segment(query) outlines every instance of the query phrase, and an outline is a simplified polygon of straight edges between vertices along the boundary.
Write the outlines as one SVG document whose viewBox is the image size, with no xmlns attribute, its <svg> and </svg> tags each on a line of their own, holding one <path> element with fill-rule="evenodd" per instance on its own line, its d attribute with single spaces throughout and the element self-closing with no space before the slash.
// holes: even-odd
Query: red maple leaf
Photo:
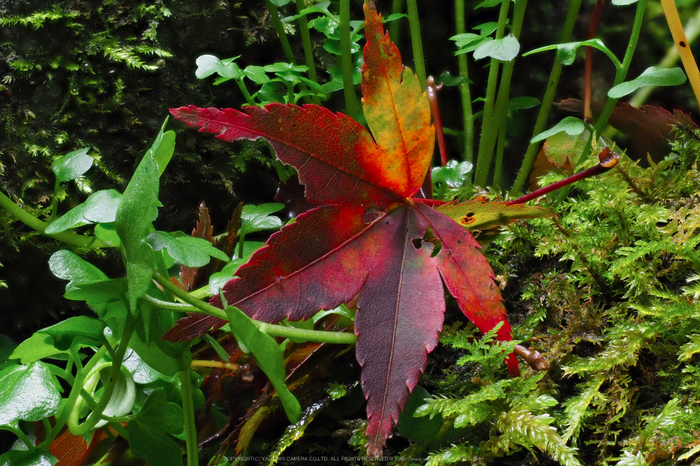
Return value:
<svg viewBox="0 0 700 466">
<path fill-rule="evenodd" d="M 331 309 L 359 295 L 355 329 L 357 337 L 356 356 L 362 368 L 362 384 L 367 403 L 368 426 L 366 430 L 368 455 L 379 456 L 391 429 L 427 363 L 427 354 L 436 347 L 445 309 L 444 284 L 465 315 L 484 333 L 502 322 L 498 338 L 510 341 L 511 331 L 498 287 L 493 282 L 493 272 L 470 233 L 448 216 L 432 208 L 425 199 L 415 198 L 430 167 L 435 141 L 428 100 L 412 71 L 403 67 L 398 50 L 383 30 L 381 17 L 365 4 L 366 28 L 362 90 L 364 114 L 373 136 L 351 118 L 314 105 L 303 106 L 270 104 L 262 108 L 247 106 L 244 110 L 186 107 L 170 110 L 175 117 L 225 141 L 265 139 L 282 162 L 296 167 L 308 201 L 321 205 L 306 212 L 271 237 L 266 243 L 223 289 L 227 302 L 255 319 L 267 322 L 308 319 L 321 309 Z M 190 337 L 222 324 L 214 318 L 188 317 L 169 333 L 170 338 Z M 511 375 L 519 374 L 517 362 L 512 354 L 507 360 Z M 221 305 L 217 296 L 212 303 Z"/>
</svg>

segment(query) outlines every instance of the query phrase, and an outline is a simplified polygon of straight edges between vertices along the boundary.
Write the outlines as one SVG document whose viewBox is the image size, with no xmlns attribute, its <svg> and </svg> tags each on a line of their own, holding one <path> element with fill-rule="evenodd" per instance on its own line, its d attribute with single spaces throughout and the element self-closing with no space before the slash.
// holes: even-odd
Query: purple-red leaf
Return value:
<svg viewBox="0 0 700 466">
<path fill-rule="evenodd" d="M 380 16 L 365 5 L 367 45 L 364 50 L 363 85 L 363 109 L 374 138 L 360 125 L 342 114 L 334 114 L 320 107 L 271 104 L 263 108 L 248 107 L 243 110 L 186 107 L 170 110 L 175 117 L 227 141 L 263 138 L 271 144 L 279 160 L 296 168 L 308 200 L 321 205 L 308 211 L 270 237 L 266 247 L 258 250 L 223 289 L 227 301 L 253 318 L 268 322 L 307 319 L 321 309 L 329 309 L 358 296 L 355 326 L 357 358 L 362 367 L 362 383 L 367 402 L 369 455 L 378 457 L 407 399 L 427 364 L 427 354 L 436 347 L 445 309 L 445 287 L 456 299 L 462 312 L 484 332 L 502 322 L 498 337 L 510 341 L 511 333 L 498 289 L 493 280 L 493 272 L 468 231 L 446 215 L 429 206 L 429 200 L 412 198 L 421 189 L 432 158 L 434 139 L 428 100 L 412 72 L 402 66 L 400 55 L 383 30 Z M 206 326 L 220 326 L 222 322 L 212 318 L 190 317 L 182 320 L 167 336 L 183 336 L 189 331 L 201 333 Z M 512 375 L 518 373 L 517 362 L 512 357 L 507 361 Z M 221 305 L 218 296 L 211 302 Z"/>
</svg>

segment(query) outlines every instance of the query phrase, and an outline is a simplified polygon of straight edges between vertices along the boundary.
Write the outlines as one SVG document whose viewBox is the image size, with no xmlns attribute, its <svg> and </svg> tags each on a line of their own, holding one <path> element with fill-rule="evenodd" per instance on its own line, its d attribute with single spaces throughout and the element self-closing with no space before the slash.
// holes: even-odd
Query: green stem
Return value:
<svg viewBox="0 0 700 466">
<path fill-rule="evenodd" d="M 325 343 L 349 345 L 355 344 L 356 340 L 356 336 L 352 333 L 301 329 L 293 327 L 271 324 L 253 320 L 256 326 L 263 332 L 271 336 L 283 337 L 292 339 Z"/>
<path fill-rule="evenodd" d="M 285 54 L 286 58 L 289 63 L 295 64 L 295 59 L 281 20 L 279 14 L 277 7 L 270 0 L 266 0 L 268 11 L 270 12 L 270 16 L 272 20 L 273 26 L 279 38 Z"/>
<path fill-rule="evenodd" d="M 38 232 L 47 236 L 75 247 L 89 249 L 94 249 L 112 246 L 94 237 L 78 235 L 72 232 L 66 231 L 55 234 L 45 234 L 44 232 L 49 224 L 38 219 L 21 208 L 8 197 L 4 193 L 0 192 L 0 206 L 20 221 Z"/>
<path fill-rule="evenodd" d="M 424 56 L 422 43 L 422 39 L 417 4 L 417 0 L 407 0 L 407 7 L 409 18 L 409 26 L 413 52 L 415 72 L 423 90 L 425 90 L 427 77 L 426 73 Z"/>
<path fill-rule="evenodd" d="M 296 339 L 326 343 L 345 344 L 354 344 L 356 340 L 355 335 L 350 333 L 326 331 L 298 329 L 293 327 L 271 324 L 253 320 L 256 326 L 262 331 L 268 335 Z M 225 311 L 208 303 L 194 299 L 186 292 L 177 287 L 159 273 L 153 272 L 153 279 L 165 289 L 183 301 L 191 305 L 203 313 L 228 321 Z M 148 301 L 155 305 L 154 298 L 149 298 Z M 178 310 L 169 306 L 168 310 Z M 182 307 L 178 311 L 185 311 Z M 189 309 L 185 312 L 192 312 Z"/>
<path fill-rule="evenodd" d="M 392 21 L 389 27 L 389 31 L 390 37 L 393 42 L 398 45 L 400 40 L 401 25 L 401 21 Z M 399 14 L 403 13 L 405 6 L 405 0 L 393 0 L 392 5 L 392 14 Z"/>
<path fill-rule="evenodd" d="M 198 457 L 198 450 L 197 433 L 195 421 L 195 415 L 193 397 L 193 392 L 191 384 L 190 369 L 188 368 L 179 373 L 181 388 L 182 402 L 184 418 L 184 428 L 186 443 L 187 466 L 196 466 L 199 464 Z"/>
<path fill-rule="evenodd" d="M 698 8 L 695 15 L 685 24 L 684 28 L 689 48 L 700 34 L 700 8 Z M 631 106 L 638 107 L 645 103 L 649 95 L 658 87 L 654 86 L 645 86 L 636 91 L 628 102 Z M 665 56 L 657 65 L 660 68 L 669 68 L 675 64 L 679 59 L 680 55 L 676 46 L 672 45 L 668 50 Z M 608 136 L 610 133 L 606 133 Z"/>
<path fill-rule="evenodd" d="M 474 183 L 479 186 L 485 186 L 488 178 L 492 156 L 493 147 L 491 147 L 491 153 L 486 153 L 487 148 L 485 143 L 491 133 L 497 134 L 497 128 L 494 128 L 495 122 L 493 117 L 500 65 L 500 61 L 496 59 L 492 58 L 490 62 L 486 94 L 484 102 L 484 107 L 482 119 L 482 124 L 475 175 L 475 179 Z M 504 0 L 501 5 L 496 33 L 496 39 L 502 39 L 504 35 L 510 4 L 510 0 Z"/>
<path fill-rule="evenodd" d="M 300 32 L 305 58 L 306 65 L 308 68 L 308 75 L 310 80 L 316 83 L 318 83 L 310 35 L 306 15 L 301 15 L 298 19 Z M 296 6 L 299 14 L 305 8 L 304 0 L 296 0 Z M 320 100 L 318 96 L 313 96 L 311 99 L 314 104 L 319 105 L 321 104 Z"/>
<path fill-rule="evenodd" d="M 489 120 L 489 127 L 488 131 L 482 133 L 479 151 L 479 161 L 483 160 L 481 178 L 477 180 L 477 184 L 484 185 L 487 180 L 496 143 L 502 132 L 501 129 L 505 128 L 507 117 L 507 112 L 510 95 L 510 88 L 514 67 L 515 58 L 509 62 L 503 64 L 500 83 L 498 87 L 498 93 L 492 116 Z M 526 0 L 521 0 L 514 4 L 513 20 L 513 24 L 511 32 L 516 39 L 520 38 L 527 2 Z M 500 185 L 500 178 L 494 173 L 493 185 Z M 502 157 L 500 162 L 496 161 L 495 171 L 501 172 L 503 168 L 498 165 L 502 163 Z"/>
<path fill-rule="evenodd" d="M 463 153 L 463 160 L 473 162 L 474 156 L 474 122 L 470 86 L 467 81 L 469 76 L 468 71 L 468 67 L 467 54 L 462 54 L 457 56 L 459 76 L 466 81 L 459 85 L 462 107 L 463 129 L 464 144 Z M 465 8 L 465 0 L 455 0 L 455 26 L 456 34 L 462 34 L 466 32 Z M 471 178 L 473 171 L 468 175 Z"/>
<path fill-rule="evenodd" d="M 547 86 L 533 131 L 532 138 L 544 131 L 552 104 L 555 96 L 563 65 L 558 59 L 555 59 L 552 68 Z M 509 194 L 514 197 L 521 192 L 526 183 L 539 148 L 539 143 L 531 143 L 527 150 L 519 172 Z M 571 0 L 560 38 L 558 43 L 563 43 L 570 42 L 582 0 Z"/>
<path fill-rule="evenodd" d="M 251 106 L 255 105 L 255 101 L 254 100 L 247 89 L 244 83 L 242 77 L 241 79 L 237 79 L 235 80 L 248 105 L 252 105 Z"/>
<path fill-rule="evenodd" d="M 353 71 L 352 48 L 350 21 L 350 0 L 340 0 L 340 24 L 339 28 L 341 55 L 341 65 L 344 88 L 344 94 L 346 110 L 349 116 L 357 121 L 361 114 L 361 106 L 354 87 L 353 78 Z"/>
<path fill-rule="evenodd" d="M 8 430 L 15 434 L 20 440 L 26 444 L 29 450 L 34 449 L 35 445 L 28 437 L 20 428 L 16 428 L 10 425 L 7 425 L 2 428 Z"/>
<path fill-rule="evenodd" d="M 96 406 L 88 416 L 84 423 L 80 424 L 72 429 L 72 433 L 77 436 L 86 434 L 91 431 L 100 419 L 103 412 L 110 400 L 115 386 L 120 374 L 123 359 L 135 327 L 135 318 L 131 313 L 127 313 L 125 327 L 120 341 L 120 345 L 116 353 L 116 358 L 112 363 L 110 370 L 108 381 Z"/>
<path fill-rule="evenodd" d="M 621 66 L 617 70 L 616 75 L 613 83 L 613 87 L 625 81 L 638 41 L 641 31 L 647 0 L 639 0 L 637 6 L 631 34 Z M 605 128 L 612 113 L 619 99 L 608 98 L 604 107 L 600 114 L 592 132 L 582 153 L 577 162 L 576 167 L 581 166 L 591 154 L 593 146 L 593 139 L 602 133 Z M 557 196 L 557 201 L 561 201 L 568 196 L 572 186 L 570 185 L 562 189 Z"/>
<path fill-rule="evenodd" d="M 75 377 L 69 396 L 63 404 L 59 415 L 50 434 L 47 432 L 46 438 L 39 447 L 43 447 L 48 448 L 55 438 L 60 432 L 67 421 L 79 397 L 87 376 L 94 368 L 97 364 L 101 362 L 106 352 L 106 348 L 104 346 L 96 352 L 90 360 L 83 368 L 79 369 Z"/>
</svg>

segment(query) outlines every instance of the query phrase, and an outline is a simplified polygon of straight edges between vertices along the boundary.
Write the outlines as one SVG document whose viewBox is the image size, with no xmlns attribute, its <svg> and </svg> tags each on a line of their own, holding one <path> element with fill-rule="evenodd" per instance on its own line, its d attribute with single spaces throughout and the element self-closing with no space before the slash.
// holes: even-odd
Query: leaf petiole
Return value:
<svg viewBox="0 0 700 466">
<path fill-rule="evenodd" d="M 356 341 L 356 337 L 353 333 L 301 329 L 292 327 L 265 323 L 253 319 L 254 324 L 263 332 L 271 336 L 277 336 L 287 338 L 325 343 L 353 345 Z M 145 298 L 151 303 L 163 308 L 168 310 L 182 312 L 201 312 L 228 321 L 225 311 L 208 303 L 196 299 L 170 282 L 167 278 L 155 271 L 153 271 L 153 278 L 158 284 L 178 298 L 191 306 L 186 307 L 172 303 L 167 303 L 152 297 Z"/>
<path fill-rule="evenodd" d="M 523 204 L 528 201 L 542 196 L 558 189 L 589 177 L 595 176 L 603 173 L 616 166 L 620 157 L 617 153 L 606 147 L 599 154 L 600 163 L 594 166 L 572 175 L 564 179 L 529 193 L 521 197 L 506 203 L 506 205 Z"/>
</svg>

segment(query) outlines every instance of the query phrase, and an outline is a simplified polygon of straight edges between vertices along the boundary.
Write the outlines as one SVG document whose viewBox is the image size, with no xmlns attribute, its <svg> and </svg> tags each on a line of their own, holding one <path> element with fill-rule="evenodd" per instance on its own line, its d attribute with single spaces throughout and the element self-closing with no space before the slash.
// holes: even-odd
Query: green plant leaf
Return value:
<svg viewBox="0 0 700 466">
<path fill-rule="evenodd" d="M 253 353 L 260 368 L 266 375 L 275 389 L 290 422 L 295 423 L 299 420 L 301 413 L 301 407 L 298 401 L 286 386 L 285 381 L 286 377 L 283 354 L 279 346 L 273 338 L 259 330 L 250 318 L 238 309 L 232 306 L 227 306 L 226 311 L 230 324 L 231 330 L 236 340 L 244 345 Z"/>
<path fill-rule="evenodd" d="M 129 348 L 124 355 L 123 366 L 127 368 L 132 375 L 135 383 L 140 384 L 148 384 L 158 380 L 173 381 L 173 376 L 168 376 L 158 371 L 146 363 L 133 349 Z"/>
<path fill-rule="evenodd" d="M 431 399 L 431 395 L 420 385 L 417 385 L 407 399 L 403 412 L 400 414 L 397 429 L 402 436 L 414 441 L 427 441 L 433 438 L 440 430 L 443 423 L 442 417 L 439 413 L 435 416 L 429 417 L 414 417 L 414 414 L 419 407 L 425 404 L 425 400 Z"/>
<path fill-rule="evenodd" d="M 130 447 L 134 455 L 138 457 L 146 460 L 149 466 L 170 466 L 182 463 L 182 454 L 179 445 L 159 429 L 154 429 L 147 426 L 136 420 L 128 423 L 129 441 Z"/>
<path fill-rule="evenodd" d="M 241 215 L 241 234 L 247 235 L 249 233 L 266 230 L 279 229 L 282 225 L 282 221 L 277 217 L 270 215 L 281 210 L 284 208 L 284 204 L 276 203 L 268 203 L 259 205 L 244 205 Z"/>
<path fill-rule="evenodd" d="M 95 236 L 99 239 L 108 244 L 117 247 L 121 245 L 121 241 L 116 231 L 115 223 L 100 223 L 95 226 L 94 231 Z"/>
<path fill-rule="evenodd" d="M 53 340 L 49 335 L 37 332 L 17 346 L 10 355 L 8 359 L 19 359 L 22 364 L 30 364 L 45 358 L 56 357 L 59 355 L 64 355 L 70 353 L 66 350 L 60 350 L 55 347 Z M 65 356 L 61 357 L 67 359 Z"/>
<path fill-rule="evenodd" d="M 159 183 L 159 167 L 153 156 L 161 139 L 159 136 L 152 148 L 146 153 L 125 190 L 116 217 L 116 230 L 121 240 L 128 285 L 128 302 L 130 311 L 135 314 L 137 301 L 147 290 L 151 282 L 152 273 L 155 263 L 155 256 L 152 248 L 145 240 L 157 216 Z"/>
<path fill-rule="evenodd" d="M 638 0 L 612 0 L 612 4 L 616 6 L 626 6 L 631 5 L 638 2 Z"/>
<path fill-rule="evenodd" d="M 124 416 L 132 411 L 136 398 L 135 384 L 132 375 L 126 367 L 122 366 L 115 382 L 111 397 L 103 410 L 103 414 L 110 417 L 115 417 Z M 111 371 L 111 364 L 107 363 L 103 363 L 95 368 L 88 376 L 84 385 L 84 389 L 91 395 L 94 394 L 98 381 L 102 380 L 103 385 L 107 385 L 107 380 Z M 96 423 L 95 427 L 98 428 L 107 424 L 107 420 L 102 419 Z M 84 402 L 82 398 L 78 401 L 74 411 L 78 411 Z"/>
<path fill-rule="evenodd" d="M 102 321 L 93 317 L 83 316 L 75 316 L 49 327 L 39 330 L 39 333 L 44 333 L 50 335 L 54 341 L 54 346 L 60 350 L 68 350 L 72 345 L 89 346 L 91 345 L 96 346 L 101 345 L 104 341 L 104 331 L 106 324 Z"/>
<path fill-rule="evenodd" d="M 48 452 L 42 449 L 35 449 L 28 451 L 14 450 L 6 452 L 0 456 L 0 466 L 55 466 L 58 461 L 58 459 Z"/>
<path fill-rule="evenodd" d="M 60 407 L 61 397 L 59 392 L 60 386 L 46 363 L 38 361 L 28 365 L 15 365 L 7 367 L 0 372 L 0 417 L 0 425 L 7 425 L 18 420 L 34 422 L 53 415 L 57 412 Z"/>
<path fill-rule="evenodd" d="M 222 251 L 216 248 L 206 239 L 182 235 L 178 236 L 167 232 L 157 231 L 147 236 L 147 241 L 156 252 L 166 247 L 169 255 L 177 262 L 188 267 L 201 267 L 210 262 L 210 256 L 226 262 L 230 260 L 228 256 Z"/>
<path fill-rule="evenodd" d="M 683 84 L 687 79 L 685 74 L 680 67 L 668 68 L 661 68 L 653 66 L 648 68 L 638 77 L 630 81 L 624 82 L 615 86 L 608 91 L 608 97 L 616 99 L 623 97 L 632 93 L 642 87 L 649 86 L 674 86 Z"/>
<path fill-rule="evenodd" d="M 446 166 L 440 167 L 436 167 L 432 169 L 432 180 L 434 187 L 434 191 L 438 191 L 437 187 L 438 183 L 443 183 L 452 188 L 456 188 L 462 186 L 465 180 L 466 175 L 472 170 L 473 166 L 472 162 L 464 161 L 459 163 L 455 160 L 449 160 Z"/>
<path fill-rule="evenodd" d="M 55 234 L 73 228 L 84 225 L 102 222 L 107 223 L 114 222 L 116 218 L 116 212 L 121 200 L 121 193 L 115 190 L 111 189 L 94 192 L 84 203 L 77 206 L 62 216 L 51 223 L 45 230 L 45 234 Z"/>
<path fill-rule="evenodd" d="M 140 424 L 150 429 L 157 430 L 176 436 L 182 433 L 184 429 L 184 421 L 183 410 L 178 404 L 167 401 L 165 390 L 160 388 L 152 392 L 145 401 L 142 408 L 137 414 L 136 418 Z"/>
<path fill-rule="evenodd" d="M 217 295 L 226 282 L 232 279 L 239 267 L 249 260 L 253 253 L 265 245 L 265 243 L 256 241 L 245 241 L 243 248 L 243 257 L 240 258 L 236 257 L 225 265 L 221 271 L 212 274 L 209 278 L 209 288 L 212 295 Z"/>
<path fill-rule="evenodd" d="M 87 154 L 90 148 L 84 148 L 69 153 L 55 160 L 52 164 L 52 170 L 55 174 L 58 182 L 66 182 L 77 178 L 86 172 L 90 169 L 94 161 L 92 157 Z"/>
<path fill-rule="evenodd" d="M 9 361 L 10 357 L 14 350 L 18 346 L 16 342 L 6 335 L 0 334 L 0 370 L 1 370 L 8 365 L 14 363 Z"/>
<path fill-rule="evenodd" d="M 599 39 L 590 39 L 585 41 L 570 42 L 559 44 L 555 44 L 542 47 L 529 51 L 523 54 L 523 57 L 533 54 L 551 50 L 556 50 L 557 59 L 564 65 L 570 65 L 575 61 L 577 48 L 584 46 L 587 46 L 595 48 L 603 52 L 615 65 L 617 69 L 622 65 L 612 51 Z"/>
<path fill-rule="evenodd" d="M 573 136 L 581 134 L 586 128 L 585 122 L 575 117 L 567 116 L 549 130 L 543 132 L 532 138 L 531 143 L 539 142 L 548 138 L 553 135 L 561 132 L 565 132 L 568 134 Z"/>
<path fill-rule="evenodd" d="M 227 80 L 232 79 L 240 79 L 243 75 L 242 71 L 238 65 L 234 62 L 239 56 L 222 60 L 213 55 L 206 54 L 198 57 L 196 61 L 197 68 L 195 74 L 198 79 L 204 79 L 216 73 Z M 214 84 L 220 84 L 219 80 Z"/>
<path fill-rule="evenodd" d="M 77 283 L 107 280 L 108 278 L 102 271 L 73 252 L 66 250 L 60 250 L 52 254 L 48 262 L 51 271 L 55 277 L 70 281 L 65 288 L 67 292 L 73 289 Z"/>
<path fill-rule="evenodd" d="M 488 57 L 507 62 L 512 61 L 518 54 L 520 50 L 520 45 L 517 39 L 512 34 L 499 39 L 489 40 L 477 47 L 474 52 L 474 59 L 478 60 L 484 58 Z"/>
</svg>

